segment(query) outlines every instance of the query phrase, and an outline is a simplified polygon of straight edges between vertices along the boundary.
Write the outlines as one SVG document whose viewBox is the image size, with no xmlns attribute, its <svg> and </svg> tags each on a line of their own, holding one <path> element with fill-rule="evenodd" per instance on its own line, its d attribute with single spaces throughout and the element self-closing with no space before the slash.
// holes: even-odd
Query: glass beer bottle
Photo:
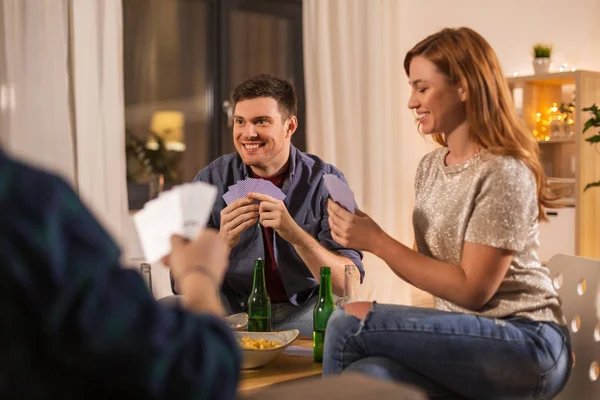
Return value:
<svg viewBox="0 0 600 400">
<path fill-rule="evenodd" d="M 151 264 L 147 263 L 142 263 L 140 266 L 140 272 L 144 281 L 146 284 L 151 295 L 153 296 L 152 276 L 151 275 Z"/>
<path fill-rule="evenodd" d="M 356 285 L 357 281 L 354 276 L 355 269 L 357 269 L 355 265 L 346 265 L 344 275 L 344 292 L 341 303 L 342 306 L 353 302 L 361 301 L 361 300 L 356 289 Z"/>
<path fill-rule="evenodd" d="M 323 352 L 325 333 L 328 320 L 331 314 L 335 309 L 335 304 L 332 293 L 331 272 L 330 267 L 321 267 L 320 272 L 320 278 L 319 297 L 313 313 L 313 350 L 314 360 L 321 363 L 323 359 Z"/>
<path fill-rule="evenodd" d="M 248 332 L 271 332 L 271 302 L 266 287 L 264 271 L 264 260 L 258 258 L 254 264 L 254 274 L 252 290 L 248 300 Z"/>
</svg>

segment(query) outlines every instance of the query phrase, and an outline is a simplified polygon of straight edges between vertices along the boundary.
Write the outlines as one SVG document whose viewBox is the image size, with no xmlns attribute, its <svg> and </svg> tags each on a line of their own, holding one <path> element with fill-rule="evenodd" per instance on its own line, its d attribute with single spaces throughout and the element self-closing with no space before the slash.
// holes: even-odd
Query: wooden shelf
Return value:
<svg viewBox="0 0 600 400">
<path fill-rule="evenodd" d="M 570 117 L 573 121 L 569 128 L 574 134 L 570 139 L 554 138 L 547 141 L 538 141 L 541 164 L 550 181 L 556 176 L 555 184 L 566 184 L 571 192 L 565 200 L 566 205 L 575 208 L 561 213 L 561 225 L 551 221 L 546 228 L 546 235 L 548 246 L 552 246 L 552 240 L 556 237 L 574 237 L 573 254 L 585 257 L 600 259 L 600 189 L 593 189 L 583 193 L 583 189 L 587 183 L 600 180 L 600 154 L 594 146 L 584 140 L 585 136 L 581 134 L 585 122 L 590 116 L 581 109 L 600 102 L 600 72 L 578 70 L 554 73 L 512 77 L 506 78 L 514 98 L 516 109 L 530 132 L 538 131 L 546 126 L 549 135 L 553 127 L 541 125 L 539 113 L 546 122 L 549 116 L 548 110 L 561 104 L 575 103 Z M 545 249 L 550 252 L 557 249 Z"/>
<path fill-rule="evenodd" d="M 598 72 L 582 70 L 576 70 L 574 71 L 555 72 L 551 73 L 532 75 L 526 75 L 507 78 L 512 85 L 518 85 L 520 83 L 529 83 L 540 86 L 547 85 L 555 85 L 575 83 L 577 78 L 583 74 L 598 74 Z"/>
<path fill-rule="evenodd" d="M 572 143 L 574 144 L 576 142 L 574 138 L 569 138 L 571 139 L 551 139 L 547 141 L 543 140 L 539 140 L 538 143 L 540 145 L 559 144 Z"/>
</svg>

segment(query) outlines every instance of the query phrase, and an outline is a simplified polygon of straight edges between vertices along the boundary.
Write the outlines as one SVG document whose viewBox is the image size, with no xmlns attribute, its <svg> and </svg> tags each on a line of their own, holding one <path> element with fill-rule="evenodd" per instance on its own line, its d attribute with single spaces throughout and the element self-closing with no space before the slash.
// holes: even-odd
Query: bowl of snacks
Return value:
<svg viewBox="0 0 600 400">
<path fill-rule="evenodd" d="M 241 347 L 243 356 L 242 369 L 247 369 L 258 368 L 263 366 L 274 360 L 277 356 L 283 352 L 285 348 L 295 341 L 299 334 L 297 329 L 275 332 L 234 332 Z"/>
<path fill-rule="evenodd" d="M 246 327 L 248 323 L 248 314 L 244 312 L 240 313 L 234 314 L 224 317 L 225 321 L 232 330 L 236 331 L 240 331 Z"/>
</svg>

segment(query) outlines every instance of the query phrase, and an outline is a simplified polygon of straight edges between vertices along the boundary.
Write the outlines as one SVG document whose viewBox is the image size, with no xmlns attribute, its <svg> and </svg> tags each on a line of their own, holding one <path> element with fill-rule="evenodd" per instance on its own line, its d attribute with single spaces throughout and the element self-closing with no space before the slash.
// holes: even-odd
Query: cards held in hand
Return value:
<svg viewBox="0 0 600 400">
<path fill-rule="evenodd" d="M 327 189 L 332 200 L 336 202 L 348 210 L 349 212 L 354 213 L 355 209 L 355 203 L 354 194 L 348 185 L 341 179 L 337 176 L 332 174 L 327 174 L 323 176 L 324 183 Z"/>
<path fill-rule="evenodd" d="M 265 179 L 247 178 L 236 183 L 236 184 L 229 186 L 228 191 L 222 196 L 226 203 L 228 205 L 236 200 L 247 197 L 248 193 L 258 193 L 265 194 L 279 200 L 283 201 L 287 196 L 276 186 L 271 182 Z"/>
<path fill-rule="evenodd" d="M 146 262 L 152 263 L 157 261 L 171 252 L 170 236 L 177 234 L 192 240 L 205 227 L 213 207 L 218 190 L 215 186 L 202 182 L 195 182 L 177 186 L 170 190 L 163 193 L 157 198 L 146 203 L 143 209 L 137 212 L 133 217 Z"/>
</svg>

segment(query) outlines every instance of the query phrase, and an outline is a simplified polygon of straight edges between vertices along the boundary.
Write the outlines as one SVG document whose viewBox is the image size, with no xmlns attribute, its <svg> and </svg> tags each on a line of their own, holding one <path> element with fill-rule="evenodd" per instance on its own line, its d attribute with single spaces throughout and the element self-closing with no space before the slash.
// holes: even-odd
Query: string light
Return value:
<svg viewBox="0 0 600 400">
<path fill-rule="evenodd" d="M 574 111 L 574 107 L 572 104 L 566 105 L 563 104 L 559 107 L 556 103 L 552 103 L 552 106 L 547 109 L 545 113 L 537 112 L 534 117 L 536 125 L 532 132 L 537 141 L 549 141 L 554 135 L 555 131 L 560 129 L 560 126 L 556 126 L 559 122 L 566 126 L 563 135 L 568 136 L 567 131 L 568 126 L 573 124 L 575 122 L 569 115 Z"/>
</svg>

